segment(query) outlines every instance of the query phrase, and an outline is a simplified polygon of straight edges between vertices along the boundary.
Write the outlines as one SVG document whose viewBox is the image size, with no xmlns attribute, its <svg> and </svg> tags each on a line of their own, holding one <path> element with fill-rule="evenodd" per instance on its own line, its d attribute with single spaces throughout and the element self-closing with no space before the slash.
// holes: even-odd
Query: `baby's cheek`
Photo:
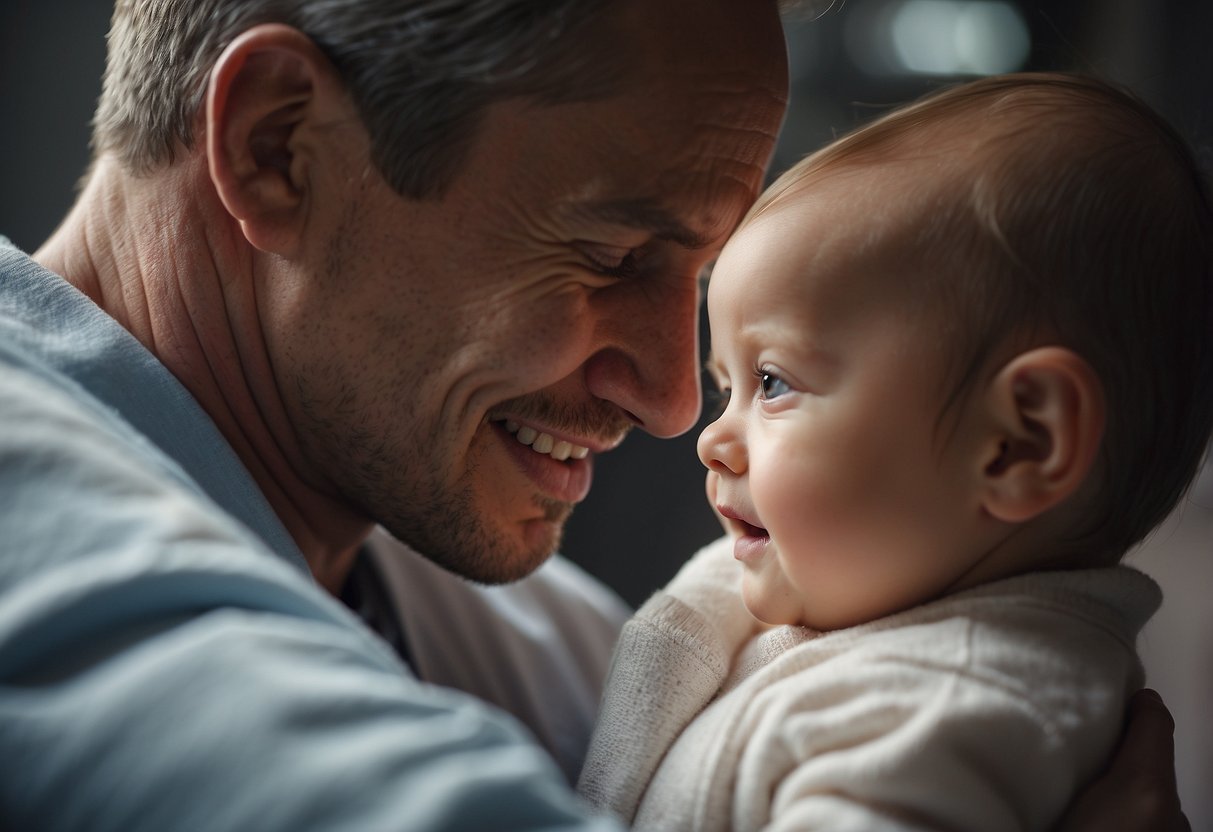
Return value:
<svg viewBox="0 0 1213 832">
<path fill-rule="evenodd" d="M 756 507 L 763 522 L 772 533 L 799 537 L 807 528 L 821 523 L 820 516 L 832 501 L 829 483 L 822 481 L 823 472 L 809 459 L 797 454 L 786 453 L 766 460 L 761 472 L 755 465 L 751 477 L 751 488 Z"/>
<path fill-rule="evenodd" d="M 840 548 L 845 549 L 849 511 L 847 501 L 841 498 L 846 490 L 846 482 L 837 482 L 827 469 L 814 465 L 812 461 L 786 454 L 784 462 L 771 477 L 752 484 L 754 498 L 762 520 L 778 547 L 785 571 L 791 584 L 802 591 L 810 589 L 822 580 L 827 580 Z"/>
</svg>

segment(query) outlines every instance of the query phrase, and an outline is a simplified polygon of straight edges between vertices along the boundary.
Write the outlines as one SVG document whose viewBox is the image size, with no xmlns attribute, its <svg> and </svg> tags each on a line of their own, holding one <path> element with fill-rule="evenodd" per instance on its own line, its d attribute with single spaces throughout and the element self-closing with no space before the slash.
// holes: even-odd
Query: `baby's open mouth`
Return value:
<svg viewBox="0 0 1213 832">
<path fill-rule="evenodd" d="M 741 529 L 744 536 L 751 537 L 760 537 L 764 538 L 769 536 L 766 529 L 751 524 L 741 520 L 736 521 Z"/>
</svg>

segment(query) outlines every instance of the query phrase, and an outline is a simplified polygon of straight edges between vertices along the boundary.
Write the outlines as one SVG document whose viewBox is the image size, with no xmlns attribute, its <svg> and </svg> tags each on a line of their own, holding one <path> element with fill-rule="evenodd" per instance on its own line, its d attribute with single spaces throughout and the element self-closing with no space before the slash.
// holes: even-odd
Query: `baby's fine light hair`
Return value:
<svg viewBox="0 0 1213 832">
<path fill-rule="evenodd" d="M 941 404 L 944 415 L 993 372 L 1002 357 L 1048 343 L 1069 348 L 1089 362 L 1102 382 L 1107 408 L 1105 435 L 1093 474 L 1099 480 L 1091 511 L 1067 543 L 1101 561 L 1117 559 L 1155 528 L 1177 504 L 1203 463 L 1213 425 L 1213 217 L 1208 184 L 1188 145 L 1167 122 L 1134 96 L 1097 79 L 1066 73 L 1021 73 L 985 79 L 940 91 L 876 120 L 810 156 L 781 176 L 753 206 L 743 225 L 831 175 L 860 167 L 925 163 L 922 188 L 897 209 L 921 217 L 908 237 L 918 293 L 943 323 L 951 368 Z"/>
</svg>

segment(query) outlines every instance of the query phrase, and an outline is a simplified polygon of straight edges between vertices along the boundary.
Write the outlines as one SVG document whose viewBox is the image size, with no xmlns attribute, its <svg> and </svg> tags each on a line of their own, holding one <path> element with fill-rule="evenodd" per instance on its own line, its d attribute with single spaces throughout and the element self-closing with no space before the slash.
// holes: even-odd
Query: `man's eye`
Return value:
<svg viewBox="0 0 1213 832">
<path fill-rule="evenodd" d="M 790 392 L 791 389 L 787 383 L 777 375 L 768 371 L 759 371 L 761 398 L 767 400 L 773 399 Z"/>
<path fill-rule="evenodd" d="M 603 272 L 612 276 L 620 278 L 629 278 L 635 276 L 639 271 L 639 257 L 635 251 L 629 251 L 627 255 L 614 265 L 608 268 L 604 268 Z"/>
<path fill-rule="evenodd" d="M 586 255 L 595 270 L 609 276 L 619 278 L 628 278 L 634 276 L 639 270 L 639 255 L 637 249 L 629 249 L 599 246 L 586 248 Z"/>
</svg>

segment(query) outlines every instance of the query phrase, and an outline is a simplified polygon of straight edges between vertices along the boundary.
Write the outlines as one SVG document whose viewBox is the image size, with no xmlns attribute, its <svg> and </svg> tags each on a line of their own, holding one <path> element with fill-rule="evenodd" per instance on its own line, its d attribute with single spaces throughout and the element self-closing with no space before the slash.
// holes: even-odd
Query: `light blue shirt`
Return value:
<svg viewBox="0 0 1213 832">
<path fill-rule="evenodd" d="M 379 638 L 311 581 L 301 554 L 228 444 L 191 396 L 149 352 L 84 296 L 0 238 L 0 814 L 0 827 L 18 829 L 163 830 L 618 829 L 612 821 L 590 817 L 553 764 L 514 720 L 470 697 L 418 682 Z"/>
</svg>

